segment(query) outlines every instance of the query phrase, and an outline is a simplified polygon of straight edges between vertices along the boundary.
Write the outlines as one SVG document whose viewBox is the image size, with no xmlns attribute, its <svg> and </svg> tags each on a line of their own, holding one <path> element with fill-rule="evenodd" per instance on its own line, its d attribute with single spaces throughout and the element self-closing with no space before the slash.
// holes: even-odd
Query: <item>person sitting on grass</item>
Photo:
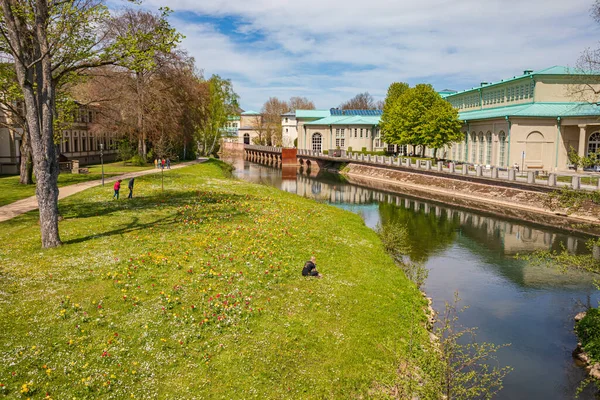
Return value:
<svg viewBox="0 0 600 400">
<path fill-rule="evenodd" d="M 320 278 L 322 277 L 316 269 L 316 257 L 312 256 L 310 260 L 306 262 L 303 268 L 302 273 L 303 276 L 310 276 Z"/>
<path fill-rule="evenodd" d="M 118 201 L 119 197 L 119 193 L 122 180 L 117 180 L 119 181 L 116 181 L 113 188 L 114 188 L 114 192 L 113 199 L 116 198 Z"/>
</svg>

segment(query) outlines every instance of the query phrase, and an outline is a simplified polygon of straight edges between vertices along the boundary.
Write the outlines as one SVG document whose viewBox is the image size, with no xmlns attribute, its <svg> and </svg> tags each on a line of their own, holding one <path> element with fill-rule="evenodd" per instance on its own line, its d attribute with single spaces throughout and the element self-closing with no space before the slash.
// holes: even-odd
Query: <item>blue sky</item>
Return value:
<svg viewBox="0 0 600 400">
<path fill-rule="evenodd" d="M 310 0 L 302 1 L 280 0 L 146 0 L 143 6 L 154 9 L 166 5 L 172 9 L 171 23 L 187 37 L 182 43 L 207 77 L 214 73 L 231 79 L 240 98 L 241 108 L 258 110 L 271 95 L 287 100 L 292 96 L 305 96 L 314 101 L 318 108 L 334 107 L 360 92 L 369 91 L 376 99 L 383 98 L 389 84 L 395 81 L 404 81 L 412 84 L 427 82 L 439 90 L 447 88 L 461 90 L 477 85 L 483 81 L 494 81 L 514 76 L 527 69 L 540 69 L 555 65 L 574 66 L 581 52 L 588 47 L 597 48 L 600 29 L 589 15 L 593 0 L 425 0 L 417 1 L 395 0 Z"/>
</svg>

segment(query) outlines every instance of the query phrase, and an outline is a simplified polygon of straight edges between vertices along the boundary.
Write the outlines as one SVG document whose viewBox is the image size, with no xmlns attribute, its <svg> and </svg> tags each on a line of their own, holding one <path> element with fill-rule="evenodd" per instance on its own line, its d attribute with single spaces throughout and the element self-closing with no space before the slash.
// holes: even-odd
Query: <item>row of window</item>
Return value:
<svg viewBox="0 0 600 400">
<path fill-rule="evenodd" d="M 349 128 L 349 137 L 360 138 L 369 138 L 371 133 L 371 129 L 361 128 Z M 339 138 L 346 138 L 346 128 L 337 128 L 335 131 L 335 135 L 336 139 Z M 380 137 L 380 131 L 378 127 L 374 131 L 374 137 Z"/>
<path fill-rule="evenodd" d="M 514 85 L 506 88 L 490 91 L 484 91 L 481 100 L 479 93 L 474 94 L 455 99 L 451 99 L 449 100 L 453 107 L 460 109 L 466 109 L 480 106 L 482 101 L 484 105 L 500 104 L 527 99 L 532 99 L 534 94 L 534 82 L 532 81 L 524 84 Z"/>
<path fill-rule="evenodd" d="M 473 133 L 470 134 L 471 146 L 470 161 L 469 158 L 469 148 L 468 144 L 469 138 L 469 134 L 465 132 L 464 154 L 463 151 L 463 143 L 461 142 L 457 143 L 452 146 L 452 159 L 469 161 L 474 164 L 476 163 L 483 164 L 492 164 L 492 133 L 488 132 L 485 136 L 481 131 L 479 134 Z M 505 166 L 506 134 L 502 131 L 498 134 L 499 145 L 498 166 Z"/>
<path fill-rule="evenodd" d="M 113 138 L 108 138 L 94 139 L 93 137 L 85 138 L 74 137 L 73 139 L 68 138 L 64 138 L 61 144 L 61 152 L 64 153 L 77 152 L 96 151 L 100 151 L 100 144 L 102 143 L 105 150 L 112 149 L 115 144 Z"/>
</svg>

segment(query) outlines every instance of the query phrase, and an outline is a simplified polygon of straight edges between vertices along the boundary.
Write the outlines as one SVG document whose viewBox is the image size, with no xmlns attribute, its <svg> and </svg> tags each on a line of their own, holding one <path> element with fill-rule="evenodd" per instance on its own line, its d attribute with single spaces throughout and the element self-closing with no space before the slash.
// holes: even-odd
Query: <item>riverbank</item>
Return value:
<svg viewBox="0 0 600 400">
<path fill-rule="evenodd" d="M 525 190 L 518 188 L 492 186 L 474 182 L 462 181 L 441 177 L 418 174 L 397 170 L 350 163 L 341 172 L 350 183 L 376 189 L 402 193 L 416 197 L 481 211 L 506 218 L 524 220 L 534 223 L 589 234 L 600 235 L 600 205 L 589 202 L 574 213 L 552 201 L 551 193 Z M 549 209 L 548 204 L 553 202 L 555 207 Z"/>
<path fill-rule="evenodd" d="M 428 340 L 423 309 L 428 305 L 415 286 L 408 281 L 385 252 L 375 232 L 366 227 L 359 216 L 265 186 L 255 185 L 227 178 L 224 164 L 214 161 L 165 173 L 165 193 L 161 192 L 161 175 L 136 178 L 136 199 L 112 201 L 110 188 L 95 187 L 60 201 L 62 248 L 40 251 L 37 211 L 1 223 L 0 240 L 5 243 L 1 257 L 0 303 L 4 312 L 0 315 L 0 394 L 11 396 L 51 397 L 156 398 L 181 397 L 182 387 L 189 396 L 203 398 L 337 398 L 382 396 L 410 378 L 398 377 L 398 365 L 420 358 L 415 349 L 425 348 Z M 300 268 L 313 253 L 324 278 L 317 280 L 300 277 Z"/>
</svg>

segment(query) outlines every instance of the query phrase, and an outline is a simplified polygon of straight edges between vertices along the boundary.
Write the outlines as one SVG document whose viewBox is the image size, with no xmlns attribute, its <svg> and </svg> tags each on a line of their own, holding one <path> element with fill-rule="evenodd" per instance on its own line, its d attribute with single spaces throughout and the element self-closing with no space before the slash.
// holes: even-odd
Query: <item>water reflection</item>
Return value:
<svg viewBox="0 0 600 400">
<path fill-rule="evenodd" d="M 585 375 L 583 370 L 574 363 L 570 353 L 576 346 L 572 317 L 586 305 L 597 305 L 599 296 L 592 283 L 595 277 L 587 273 L 572 271 L 562 273 L 553 268 L 532 265 L 514 258 L 516 254 L 528 253 L 540 249 L 566 249 L 575 253 L 586 252 L 586 237 L 518 221 L 503 219 L 466 209 L 461 209 L 400 194 L 381 191 L 349 184 L 337 175 L 321 171 L 282 170 L 237 159 L 229 161 L 236 167 L 235 174 L 245 180 L 274 186 L 298 195 L 326 202 L 360 214 L 370 228 L 396 220 L 407 226 L 411 246 L 410 259 L 424 263 L 430 272 L 423 289 L 434 299 L 434 308 L 442 311 L 445 301 L 452 301 L 455 290 L 470 308 L 461 316 L 461 323 L 467 326 L 478 326 L 479 341 L 513 344 L 499 353 L 500 364 L 513 366 L 514 370 L 505 380 L 504 387 L 496 399 L 573 399 L 577 387 Z M 580 395 L 580 399 L 594 399 L 594 390 L 590 388 Z"/>
</svg>

